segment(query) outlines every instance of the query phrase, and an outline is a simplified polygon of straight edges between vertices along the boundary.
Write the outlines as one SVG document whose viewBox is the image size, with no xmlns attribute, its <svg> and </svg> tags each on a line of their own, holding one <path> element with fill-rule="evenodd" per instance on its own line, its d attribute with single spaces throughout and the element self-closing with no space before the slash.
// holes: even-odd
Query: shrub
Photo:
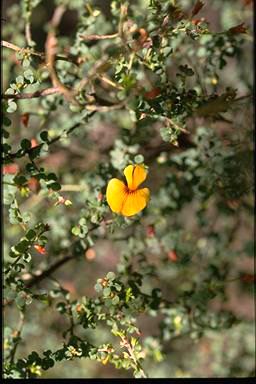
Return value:
<svg viewBox="0 0 256 384">
<path fill-rule="evenodd" d="M 2 107 L 4 216 L 4 378 L 70 377 L 118 377 L 253 376 L 253 320 L 250 314 L 253 281 L 252 256 L 253 173 L 251 43 L 251 1 L 216 1 L 204 5 L 203 1 L 168 0 L 98 2 L 79 0 L 22 0 L 7 7 L 3 22 L 3 80 Z M 122 181 L 124 169 L 128 186 L 116 181 L 108 184 L 113 177 Z M 245 300 L 233 305 L 237 295 Z M 109 184 L 109 193 L 106 199 L 106 189 Z M 150 190 L 150 201 L 145 186 Z"/>
</svg>

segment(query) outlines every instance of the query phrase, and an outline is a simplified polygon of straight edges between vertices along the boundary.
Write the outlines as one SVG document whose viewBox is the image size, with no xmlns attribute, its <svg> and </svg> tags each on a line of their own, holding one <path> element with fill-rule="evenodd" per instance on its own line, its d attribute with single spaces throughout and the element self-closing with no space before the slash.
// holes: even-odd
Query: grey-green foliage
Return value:
<svg viewBox="0 0 256 384">
<path fill-rule="evenodd" d="M 250 10 L 238 0 L 232 3 L 234 25 L 228 25 L 225 19 L 229 2 L 206 4 L 201 10 L 202 2 L 153 0 L 134 3 L 118 0 L 112 1 L 108 10 L 102 2 L 58 0 L 51 2 L 53 12 L 65 10 L 59 25 L 50 25 L 48 2 L 25 0 L 6 8 L 7 21 L 3 28 L 4 83 L 3 92 L 2 146 L 4 199 L 4 303 L 6 312 L 4 328 L 4 378 L 54 378 L 63 363 L 69 378 L 86 375 L 79 370 L 79 364 L 88 364 L 88 376 L 96 377 L 99 372 L 95 361 L 102 363 L 103 377 L 105 365 L 114 367 L 110 374 L 120 377 L 150 377 L 203 376 L 204 366 L 200 362 L 200 345 L 211 339 L 213 361 L 208 368 L 211 376 L 252 376 L 253 348 L 249 346 L 252 321 L 244 319 L 230 303 L 230 284 L 237 284 L 240 293 L 250 295 L 253 277 L 235 263 L 241 256 L 251 258 L 253 249 L 251 239 L 253 203 L 252 161 L 253 157 L 250 100 L 251 85 L 243 64 L 248 59 L 250 34 L 236 16 L 249 20 Z M 124 181 L 123 171 L 127 164 L 143 164 L 148 165 L 148 176 L 144 184 L 150 188 L 150 200 L 145 209 L 134 217 L 125 217 L 111 212 L 106 200 L 107 181 L 115 177 Z M 50 37 L 56 36 L 56 55 L 52 69 L 43 30 Z M 220 15 L 220 27 L 209 22 L 212 11 Z M 231 347 L 226 349 L 221 335 L 230 339 Z M 238 335 L 241 329 L 244 338 L 240 343 Z M 16 45 L 10 48 L 6 42 Z"/>
</svg>

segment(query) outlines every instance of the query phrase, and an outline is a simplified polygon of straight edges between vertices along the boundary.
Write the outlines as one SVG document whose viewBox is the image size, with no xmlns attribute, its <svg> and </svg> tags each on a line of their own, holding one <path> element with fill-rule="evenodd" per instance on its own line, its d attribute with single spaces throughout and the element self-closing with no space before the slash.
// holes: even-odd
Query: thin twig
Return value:
<svg viewBox="0 0 256 384">
<path fill-rule="evenodd" d="M 231 101 L 235 102 L 240 101 L 251 97 L 254 95 L 250 94 L 247 94 L 249 95 L 246 95 L 236 98 Z"/>
<path fill-rule="evenodd" d="M 125 337 L 121 335 L 120 336 L 122 340 L 123 346 L 125 346 L 127 349 L 131 359 L 133 362 L 136 370 L 137 369 L 140 373 L 142 378 L 147 378 L 147 376 L 144 371 L 140 363 L 136 357 L 134 353 L 133 349 L 128 339 Z"/>
<path fill-rule="evenodd" d="M 55 9 L 52 19 L 50 23 L 50 28 L 47 37 L 45 46 L 46 52 L 46 60 L 49 70 L 53 86 L 59 88 L 62 92 L 65 98 L 70 102 L 75 104 L 79 104 L 75 99 L 72 90 L 68 89 L 67 87 L 63 85 L 59 79 L 57 72 L 55 68 L 55 58 L 57 50 L 57 39 L 55 35 L 55 30 L 59 24 L 64 13 L 66 9 L 62 4 Z"/>
<path fill-rule="evenodd" d="M 80 39 L 88 41 L 96 40 L 111 39 L 115 38 L 119 36 L 118 33 L 113 33 L 115 34 L 98 35 L 97 34 L 87 35 L 81 35 L 83 34 L 78 35 Z"/>
<path fill-rule="evenodd" d="M 180 126 L 179 126 L 175 123 L 174 122 L 171 118 L 167 117 L 164 117 L 164 119 L 170 123 L 172 125 L 179 131 L 183 132 L 185 134 L 189 134 L 189 132 L 184 128 Z"/>
<path fill-rule="evenodd" d="M 67 306 L 66 306 L 68 314 L 67 312 L 67 314 L 70 321 L 70 326 L 65 332 L 66 336 L 69 332 L 71 337 L 74 335 L 74 330 L 75 324 L 71 307 L 71 303 L 68 297 L 64 294 L 65 290 L 58 281 L 57 279 L 52 276 L 47 277 L 52 280 L 55 286 L 57 286 L 61 290 L 65 300 L 67 302 Z"/>
<path fill-rule="evenodd" d="M 59 94 L 63 93 L 63 90 L 58 87 L 50 87 L 52 88 L 48 88 L 31 93 L 25 93 L 9 94 L 5 94 L 1 95 L 2 98 L 7 99 L 28 99 L 41 97 L 59 93 Z"/>
<path fill-rule="evenodd" d="M 17 327 L 16 334 L 15 336 L 16 340 L 15 344 L 9 356 L 10 360 L 11 365 L 14 361 L 15 355 L 18 345 L 20 341 L 20 336 L 24 323 L 24 312 L 22 311 L 20 311 L 20 319 Z"/>
<path fill-rule="evenodd" d="M 40 194 L 35 194 L 37 195 L 33 195 L 24 202 L 20 207 L 21 212 L 25 212 L 31 209 L 32 207 L 33 209 L 46 197 Z M 87 188 L 87 186 L 85 185 L 70 185 L 66 184 L 61 186 L 61 191 L 59 192 L 81 192 Z"/>
<path fill-rule="evenodd" d="M 16 51 L 17 52 L 19 52 L 22 48 L 19 47 L 13 44 L 6 41 L 1 40 L 1 46 L 5 46 L 3 47 L 9 48 Z"/>
<path fill-rule="evenodd" d="M 31 27 L 30 20 L 28 20 L 26 21 L 25 30 L 25 35 L 28 46 L 32 46 L 33 44 L 33 42 L 31 34 Z"/>
<path fill-rule="evenodd" d="M 48 146 L 56 142 L 61 139 L 64 133 L 67 135 L 70 133 L 82 124 L 82 122 L 78 122 L 80 123 L 77 123 L 66 131 L 65 131 L 60 135 L 56 137 L 47 143 L 48 145 Z M 37 149 L 42 147 L 43 145 L 42 143 L 34 147 L 27 151 L 29 155 L 30 151 L 34 151 Z M 8 154 L 8 159 L 15 159 L 17 155 L 17 151 L 16 153 Z M 95 114 L 95 111 L 92 111 L 87 117 L 89 118 Z"/>
<path fill-rule="evenodd" d="M 59 5 L 55 10 L 51 21 L 50 23 L 52 28 L 57 28 L 66 9 L 64 5 Z"/>
<path fill-rule="evenodd" d="M 21 254 L 22 255 L 18 256 L 16 260 L 8 266 L 4 272 L 5 275 L 7 275 L 20 260 L 21 259 L 23 255 Z"/>
<path fill-rule="evenodd" d="M 123 90 L 125 88 L 119 84 L 118 84 L 114 82 L 110 79 L 104 74 L 100 74 L 102 73 L 98 74 L 98 77 L 103 81 L 108 84 L 117 89 Z"/>
<path fill-rule="evenodd" d="M 108 63 L 109 57 L 106 55 L 104 55 L 101 59 L 97 61 L 93 67 L 89 70 L 87 76 L 83 79 L 80 82 L 76 88 L 76 92 L 79 93 L 80 93 L 85 86 L 93 79 L 93 77 L 100 74 L 100 70 L 104 65 Z"/>
<path fill-rule="evenodd" d="M 73 255 L 68 255 L 57 261 L 53 264 L 47 269 L 40 274 L 39 274 L 35 276 L 27 282 L 24 284 L 26 284 L 26 288 L 30 288 L 43 280 L 48 277 L 54 272 L 61 266 L 71 260 L 73 260 L 77 258 L 77 255 Z M 89 233 L 96 229 L 101 225 L 99 224 L 95 224 L 95 225 L 91 227 L 88 231 L 88 233 Z"/>
<path fill-rule="evenodd" d="M 50 73 L 50 74 L 52 81 L 54 87 L 59 89 L 63 94 L 69 101 L 77 104 L 77 101 L 75 100 L 71 90 L 70 90 L 61 83 L 58 77 L 55 67 L 54 62 L 55 64 L 55 58 L 57 47 L 57 40 L 55 36 L 54 32 L 49 32 L 48 35 L 46 42 L 46 59 Z"/>
<path fill-rule="evenodd" d="M 109 111 L 121 109 L 125 107 L 127 103 L 127 99 L 126 101 L 115 105 L 109 106 L 91 105 L 89 104 L 85 105 L 85 108 L 90 111 L 105 112 L 109 112 Z"/>
<path fill-rule="evenodd" d="M 61 266 L 67 262 L 71 260 L 75 259 L 76 255 L 67 255 L 53 264 L 47 269 L 39 274 L 30 279 L 29 281 L 25 283 L 26 287 L 26 288 L 30 288 L 35 285 L 42 281 L 44 279 L 49 276 L 54 272 Z"/>
<path fill-rule="evenodd" d="M 43 61 L 44 60 L 46 56 L 45 53 L 41 52 L 34 51 L 33 49 L 29 48 L 21 48 L 16 45 L 13 44 L 3 40 L 1 40 L 1 46 L 11 49 L 17 52 L 24 51 L 24 53 L 27 53 L 31 55 L 40 57 Z M 75 59 L 70 56 L 68 57 L 56 55 L 55 58 L 55 60 L 59 60 L 71 62 L 76 65 L 78 65 Z"/>
</svg>

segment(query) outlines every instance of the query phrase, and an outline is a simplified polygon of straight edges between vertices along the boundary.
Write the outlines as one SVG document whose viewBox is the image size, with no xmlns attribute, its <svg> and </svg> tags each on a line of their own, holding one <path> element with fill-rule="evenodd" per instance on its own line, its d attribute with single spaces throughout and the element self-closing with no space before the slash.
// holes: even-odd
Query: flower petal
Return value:
<svg viewBox="0 0 256 384">
<path fill-rule="evenodd" d="M 142 182 L 146 179 L 147 173 L 147 172 L 144 166 L 142 165 L 128 165 L 124 170 L 124 174 L 126 178 L 128 187 L 131 191 L 135 191 Z"/>
<path fill-rule="evenodd" d="M 128 195 L 128 190 L 125 184 L 121 181 L 115 178 L 114 178 L 109 181 L 106 192 L 106 198 L 108 203 L 110 207 L 113 212 L 120 213 L 124 204 L 125 201 Z"/>
<path fill-rule="evenodd" d="M 150 193 L 148 188 L 143 188 L 129 193 L 124 203 L 121 211 L 122 215 L 127 216 L 131 216 L 136 214 L 143 210 L 149 201 Z"/>
</svg>

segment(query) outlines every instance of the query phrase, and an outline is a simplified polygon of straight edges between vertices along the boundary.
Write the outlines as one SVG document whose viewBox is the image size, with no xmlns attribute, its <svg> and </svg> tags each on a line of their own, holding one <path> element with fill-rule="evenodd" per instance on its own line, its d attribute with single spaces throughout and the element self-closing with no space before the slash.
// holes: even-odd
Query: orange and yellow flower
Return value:
<svg viewBox="0 0 256 384">
<path fill-rule="evenodd" d="M 146 179 L 147 175 L 147 171 L 143 165 L 129 165 L 124 169 L 124 173 L 127 183 L 127 185 L 119 179 L 114 178 L 109 181 L 107 188 L 106 195 L 107 201 L 110 207 L 113 212 L 121 214 L 124 216 L 130 216 L 134 215 L 138 213 L 145 208 L 149 200 L 150 194 L 149 189 L 147 188 L 138 189 L 139 185 Z"/>
</svg>

